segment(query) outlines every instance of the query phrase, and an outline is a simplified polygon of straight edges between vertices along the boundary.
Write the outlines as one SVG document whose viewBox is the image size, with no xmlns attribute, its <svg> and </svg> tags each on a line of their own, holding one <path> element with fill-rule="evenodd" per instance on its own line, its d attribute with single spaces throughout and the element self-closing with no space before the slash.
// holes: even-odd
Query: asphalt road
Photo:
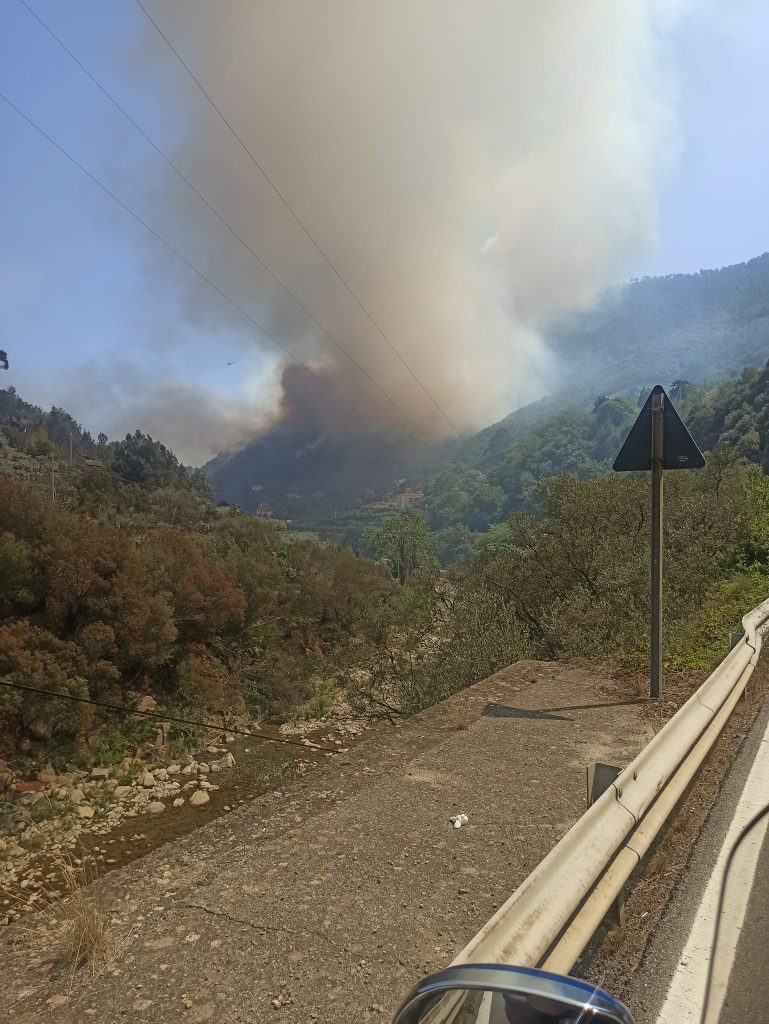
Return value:
<svg viewBox="0 0 769 1024">
<path fill-rule="evenodd" d="M 767 947 L 769 936 L 769 834 L 764 839 L 756 868 L 741 932 L 737 945 L 735 958 L 719 1020 L 720 1024 L 742 1024 L 769 1020 L 769 951 Z M 766 798 L 769 803 L 769 780 L 767 780 Z M 727 904 L 725 909 L 728 913 L 728 889 L 727 885 Z"/>
<path fill-rule="evenodd" d="M 744 822 L 769 801 L 769 703 L 761 709 L 728 774 L 705 827 L 693 849 L 691 860 L 646 952 L 641 966 L 623 999 L 638 1024 L 700 1024 L 707 973 L 713 953 L 713 941 L 718 898 L 723 889 L 724 860 Z M 723 919 L 735 938 L 720 948 L 715 962 L 723 970 L 726 964 L 725 990 L 718 1024 L 756 1024 L 769 1020 L 769 956 L 766 949 L 769 932 L 769 837 L 765 837 L 755 848 L 752 860 L 744 859 L 741 865 L 743 895 L 729 883 Z"/>
</svg>

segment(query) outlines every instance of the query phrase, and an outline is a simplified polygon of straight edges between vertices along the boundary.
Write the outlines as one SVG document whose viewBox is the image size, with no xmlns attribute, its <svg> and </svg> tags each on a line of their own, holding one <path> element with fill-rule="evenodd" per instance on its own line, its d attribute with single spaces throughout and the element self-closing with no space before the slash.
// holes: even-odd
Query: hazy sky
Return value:
<svg viewBox="0 0 769 1024">
<path fill-rule="evenodd" d="M 181 322 L 176 282 L 179 274 L 174 258 L 0 100 L 0 347 L 8 350 L 12 371 L 0 374 L 0 385 L 14 384 L 22 396 L 40 405 L 62 404 L 94 432 L 108 424 L 114 430 L 153 424 L 120 422 L 119 408 L 143 391 L 160 403 L 165 386 L 197 403 L 202 386 L 216 404 L 238 410 L 258 403 L 278 362 L 256 346 L 245 347 L 230 318 Z M 634 271 L 637 275 L 692 271 L 744 261 L 769 249 L 769 5 L 763 0 L 694 0 L 665 43 L 674 81 L 668 100 L 678 111 L 680 153 L 664 174 L 660 192 L 659 240 L 655 253 Z M 4 0 L 0 6 L 0 90 L 144 217 L 155 224 L 173 182 L 162 162 L 18 0 Z M 180 94 L 191 87 L 159 40 L 150 60 L 138 50 L 138 38 L 146 39 L 146 21 L 133 0 L 28 0 L 31 5 L 153 138 L 172 151 L 183 139 L 185 105 Z M 206 430 L 221 442 L 221 421 L 208 418 L 201 403 L 198 443 L 185 449 L 184 438 L 168 438 L 188 458 L 207 447 Z M 184 249 L 189 234 L 163 220 L 174 242 Z M 230 158 L 223 145 L 217 159 Z"/>
</svg>

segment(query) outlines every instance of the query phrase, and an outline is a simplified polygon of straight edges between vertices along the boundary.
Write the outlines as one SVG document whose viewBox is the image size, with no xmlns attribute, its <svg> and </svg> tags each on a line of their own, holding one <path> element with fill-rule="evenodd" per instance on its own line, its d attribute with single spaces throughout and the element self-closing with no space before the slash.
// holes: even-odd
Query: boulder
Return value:
<svg viewBox="0 0 769 1024">
<path fill-rule="evenodd" d="M 19 804 L 22 806 L 33 806 L 45 798 L 45 793 L 39 791 L 25 794 L 19 799 Z"/>
<path fill-rule="evenodd" d="M 155 778 L 152 772 L 147 769 L 140 778 L 140 784 L 146 789 L 150 789 L 154 787 L 155 783 Z"/>
<path fill-rule="evenodd" d="M 182 806 L 185 802 L 185 798 L 180 796 L 173 800 L 173 807 L 178 807 Z"/>
<path fill-rule="evenodd" d="M 210 770 L 210 765 L 204 762 L 198 765 L 198 770 L 199 774 L 208 774 Z"/>
<path fill-rule="evenodd" d="M 84 803 L 80 803 L 77 807 L 78 814 L 81 818 L 86 819 L 92 819 L 95 813 L 94 808 L 89 805 Z"/>
<path fill-rule="evenodd" d="M 115 787 L 113 794 L 116 800 L 120 800 L 124 799 L 133 792 L 133 787 L 124 785 L 119 785 Z"/>
<path fill-rule="evenodd" d="M 236 762 L 231 752 L 227 751 L 219 760 L 211 764 L 211 769 L 225 769 L 234 767 Z"/>
<path fill-rule="evenodd" d="M 153 711 L 157 707 L 157 703 L 151 695 L 144 695 L 139 701 L 137 705 L 137 710 L 142 711 Z"/>
<path fill-rule="evenodd" d="M 117 789 L 118 785 L 118 780 L 114 778 L 109 778 L 105 780 L 103 788 L 108 792 L 113 792 Z"/>
<path fill-rule="evenodd" d="M 108 768 L 102 767 L 96 767 L 91 769 L 88 778 L 93 781 L 103 781 L 109 778 L 110 772 Z"/>
<path fill-rule="evenodd" d="M 155 781 L 159 781 L 163 782 L 168 779 L 168 770 L 162 767 L 154 770 L 152 774 L 153 774 Z"/>
<path fill-rule="evenodd" d="M 149 813 L 153 814 L 157 814 L 162 813 L 165 809 L 165 805 L 160 801 L 153 801 L 148 804 L 148 808 Z"/>
<path fill-rule="evenodd" d="M 210 799 L 209 794 L 204 790 L 199 789 L 192 794 L 189 799 L 190 804 L 194 806 L 200 806 L 208 803 Z"/>
<path fill-rule="evenodd" d="M 83 791 L 79 788 L 73 788 L 69 793 L 69 800 L 73 803 L 77 805 L 81 803 L 85 798 Z"/>
<path fill-rule="evenodd" d="M 166 769 L 168 776 L 173 776 L 179 774 L 181 770 L 181 766 L 177 763 L 171 763 Z"/>
</svg>

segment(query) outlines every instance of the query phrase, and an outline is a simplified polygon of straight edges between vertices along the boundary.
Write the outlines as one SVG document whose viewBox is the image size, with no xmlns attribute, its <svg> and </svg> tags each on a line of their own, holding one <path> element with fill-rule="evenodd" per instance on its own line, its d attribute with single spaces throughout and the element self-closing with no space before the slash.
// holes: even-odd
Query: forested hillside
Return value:
<svg viewBox="0 0 769 1024">
<path fill-rule="evenodd" d="M 551 349 L 556 352 L 571 386 L 608 390 L 665 379 L 686 378 L 698 384 L 724 372 L 733 373 L 745 365 L 763 364 L 769 356 L 769 252 L 747 262 L 714 270 L 703 270 L 698 273 L 646 278 L 606 292 L 597 306 L 564 324 L 548 338 Z"/>
<path fill-rule="evenodd" d="M 624 395 L 603 395 L 579 406 L 548 415 L 540 407 L 539 414 L 525 429 L 516 430 L 514 442 L 504 446 L 498 433 L 494 447 L 486 445 L 481 452 L 433 476 L 424 484 L 426 495 L 417 507 L 435 534 L 435 550 L 444 564 L 466 557 L 478 536 L 516 509 L 533 509 L 537 504 L 538 482 L 565 472 L 580 479 L 606 475 L 649 390 L 641 387 L 634 401 Z M 697 387 L 683 379 L 664 383 L 703 451 L 723 446 L 765 468 L 769 467 L 769 367 L 747 368 L 736 378 L 710 388 Z M 365 532 L 378 522 L 373 518 L 354 514 L 318 524 L 323 533 L 333 533 L 361 551 L 369 552 Z"/>
<path fill-rule="evenodd" d="M 240 451 L 221 454 L 206 467 L 218 497 L 252 509 L 265 502 L 280 515 L 312 527 L 333 528 L 324 521 L 345 510 L 357 518 L 369 492 L 383 499 L 400 479 L 407 490 L 422 490 L 442 471 L 478 469 L 488 473 L 509 449 L 541 431 L 550 432 L 557 451 L 554 462 L 566 470 L 585 456 L 601 462 L 608 456 L 599 450 L 586 455 L 584 433 L 590 430 L 590 411 L 597 396 L 615 394 L 635 399 L 640 389 L 681 379 L 703 389 L 749 365 L 762 366 L 769 357 L 769 253 L 743 264 L 692 274 L 642 279 L 606 292 L 594 309 L 565 321 L 545 339 L 554 357 L 553 394 L 516 411 L 467 439 L 430 446 L 412 439 L 387 441 L 365 433 L 351 437 L 298 429 L 286 422 L 277 425 Z M 584 416 L 581 428 L 568 417 L 563 446 L 552 423 L 554 415 L 578 410 Z M 526 489 L 529 469 L 523 465 L 521 480 L 501 484 L 513 490 Z M 360 527 L 347 531 L 350 539 L 360 538 Z"/>
<path fill-rule="evenodd" d="M 329 650 L 341 654 L 355 639 L 358 621 L 371 595 L 388 593 L 393 586 L 379 566 L 285 530 L 281 525 L 212 505 L 210 487 L 200 472 L 188 473 L 164 446 L 137 431 L 118 443 L 95 443 L 58 409 L 46 415 L 5 392 L 0 394 L 12 414 L 0 430 L 0 676 L 28 685 L 130 704 L 149 693 L 166 709 L 264 716 L 281 713 L 312 695 L 317 672 Z M 131 721 L 107 721 L 97 709 L 4 692 L 0 694 L 0 732 L 10 746 L 43 744 L 48 756 L 67 760 L 83 748 L 117 757 L 151 729 Z"/>
<path fill-rule="evenodd" d="M 436 475 L 424 500 L 406 511 L 381 510 L 362 542 L 373 561 L 344 548 L 339 534 L 325 541 L 231 506 L 216 507 L 204 474 L 185 470 L 166 447 L 138 431 L 119 442 L 94 441 L 64 412 L 35 410 L 7 391 L 0 394 L 0 676 L 28 685 L 131 705 L 148 693 L 169 713 L 284 717 L 308 699 L 311 713 L 323 714 L 339 695 L 361 714 L 390 716 L 417 710 L 521 657 L 596 657 L 635 666 L 644 663 L 648 609 L 648 487 L 644 477 L 609 473 L 611 461 L 637 411 L 637 403 L 620 396 L 598 398 L 589 408 L 553 415 L 504 451 L 488 469 L 453 469 Z M 671 474 L 667 487 L 667 659 L 670 664 L 707 666 L 722 654 L 725 635 L 747 608 L 769 595 L 768 369 L 747 369 L 738 379 L 707 391 L 678 380 L 672 388 L 697 440 L 710 451 L 705 471 Z M 146 738 L 147 727 L 47 699 L 5 692 L 0 697 L 0 727 L 5 743 L 31 758 L 115 760 Z"/>
</svg>

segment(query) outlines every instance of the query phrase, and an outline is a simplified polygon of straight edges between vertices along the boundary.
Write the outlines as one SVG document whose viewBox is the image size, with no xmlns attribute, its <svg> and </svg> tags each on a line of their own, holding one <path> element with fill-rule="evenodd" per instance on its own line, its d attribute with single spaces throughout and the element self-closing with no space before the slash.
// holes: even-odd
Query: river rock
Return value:
<svg viewBox="0 0 769 1024">
<path fill-rule="evenodd" d="M 103 787 L 107 792 L 113 792 L 117 789 L 118 785 L 118 780 L 114 778 L 109 778 L 105 780 Z"/>
<path fill-rule="evenodd" d="M 36 791 L 38 792 L 26 793 L 18 801 L 20 806 L 32 806 L 44 799 L 45 799 L 45 793 L 40 791 Z"/>
<path fill-rule="evenodd" d="M 88 778 L 93 781 L 103 781 L 109 778 L 109 769 L 102 767 L 96 767 L 91 769 Z"/>
<path fill-rule="evenodd" d="M 137 710 L 142 711 L 152 711 L 157 707 L 157 703 L 151 695 L 144 695 L 139 701 L 137 705 Z"/>
<path fill-rule="evenodd" d="M 80 803 L 77 807 L 78 814 L 81 818 L 86 819 L 92 819 L 95 813 L 94 808 L 89 805 L 84 803 Z"/>
<path fill-rule="evenodd" d="M 194 761 L 187 764 L 181 769 L 181 773 L 185 775 L 190 775 L 194 770 L 196 766 Z"/>
<path fill-rule="evenodd" d="M 199 788 L 190 796 L 189 801 L 191 805 L 196 806 L 207 804 L 210 799 L 208 792 Z"/>
<path fill-rule="evenodd" d="M 147 769 L 142 775 L 140 779 L 141 785 L 146 789 L 150 789 L 154 787 L 155 783 L 155 778 L 152 772 Z"/>
<path fill-rule="evenodd" d="M 163 782 L 168 779 L 168 773 L 167 769 L 161 767 L 154 770 L 153 775 L 155 780 Z"/>
<path fill-rule="evenodd" d="M 210 770 L 210 765 L 204 762 L 198 765 L 198 770 L 199 774 L 208 774 Z"/>
<path fill-rule="evenodd" d="M 225 769 L 234 767 L 236 762 L 231 752 L 227 751 L 219 760 L 211 764 L 211 769 Z"/>
<path fill-rule="evenodd" d="M 181 770 L 181 766 L 176 763 L 171 763 L 166 769 L 168 776 L 173 776 L 179 774 Z"/>
<path fill-rule="evenodd" d="M 180 796 L 173 800 L 173 807 L 179 807 L 185 804 L 185 798 Z"/>
<path fill-rule="evenodd" d="M 165 811 L 165 805 L 160 801 L 153 801 L 148 804 L 148 808 L 149 813 L 154 814 L 159 814 Z"/>
<path fill-rule="evenodd" d="M 119 785 L 115 787 L 113 794 L 116 800 L 120 800 L 124 799 L 133 792 L 133 787 L 125 785 Z"/>
<path fill-rule="evenodd" d="M 73 788 L 69 793 L 69 800 L 76 805 L 81 803 L 85 798 L 83 791 L 79 788 Z"/>
</svg>

